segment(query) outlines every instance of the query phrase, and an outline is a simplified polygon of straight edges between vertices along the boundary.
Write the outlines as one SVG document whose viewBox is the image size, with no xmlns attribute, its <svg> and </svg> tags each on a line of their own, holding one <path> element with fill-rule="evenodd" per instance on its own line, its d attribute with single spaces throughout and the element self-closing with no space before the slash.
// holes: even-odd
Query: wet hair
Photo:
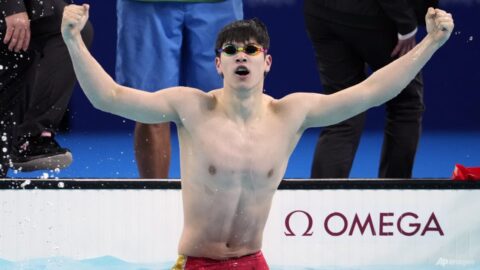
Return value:
<svg viewBox="0 0 480 270">
<path fill-rule="evenodd" d="M 222 48 L 223 45 L 227 43 L 237 42 L 238 43 L 247 43 L 251 40 L 254 40 L 265 49 L 268 49 L 270 44 L 270 40 L 267 29 L 264 23 L 257 18 L 252 18 L 254 19 L 240 20 L 236 21 L 227 25 L 218 33 L 216 42 L 215 49 L 216 56 L 220 56 L 219 55 L 218 49 Z"/>
</svg>

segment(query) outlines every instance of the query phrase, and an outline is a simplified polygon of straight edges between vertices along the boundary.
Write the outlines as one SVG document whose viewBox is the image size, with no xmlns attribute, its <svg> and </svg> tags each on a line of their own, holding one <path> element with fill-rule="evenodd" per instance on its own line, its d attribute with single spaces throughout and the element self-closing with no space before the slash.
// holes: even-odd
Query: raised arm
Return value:
<svg viewBox="0 0 480 270">
<path fill-rule="evenodd" d="M 364 81 L 354 86 L 330 95 L 325 95 L 309 93 L 301 93 L 291 95 L 285 98 L 285 103 L 290 110 L 302 110 L 301 114 L 305 113 L 303 128 L 329 125 L 337 123 L 356 115 L 372 107 L 380 105 L 396 96 L 402 91 L 421 69 L 431 57 L 435 51 L 439 48 L 447 41 L 451 34 L 454 26 L 451 14 L 447 13 L 443 10 L 430 8 L 426 15 L 426 24 L 428 33 L 424 39 L 408 53 L 375 72 Z M 295 103 L 297 107 L 293 107 Z"/>
<path fill-rule="evenodd" d="M 180 119 L 175 108 L 180 102 L 187 105 L 196 90 L 188 88 L 177 87 L 151 93 L 122 86 L 116 83 L 92 56 L 86 47 L 81 37 L 80 33 L 88 19 L 89 13 L 89 5 L 85 4 L 81 6 L 71 5 L 65 7 L 61 29 L 63 38 L 70 54 L 76 75 L 81 87 L 92 104 L 98 109 L 140 122 L 147 123 L 155 123 L 171 121 L 176 122 Z"/>
</svg>

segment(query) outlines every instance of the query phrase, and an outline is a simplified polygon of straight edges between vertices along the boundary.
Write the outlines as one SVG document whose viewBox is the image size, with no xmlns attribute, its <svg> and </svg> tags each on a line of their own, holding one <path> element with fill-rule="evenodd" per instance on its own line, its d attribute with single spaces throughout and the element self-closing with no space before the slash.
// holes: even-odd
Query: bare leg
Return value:
<svg viewBox="0 0 480 270">
<path fill-rule="evenodd" d="M 135 155 L 136 157 L 138 170 L 141 178 L 168 178 L 168 176 L 170 161 L 171 146 L 170 141 L 170 123 L 154 124 L 147 124 L 137 123 L 135 129 Z"/>
</svg>

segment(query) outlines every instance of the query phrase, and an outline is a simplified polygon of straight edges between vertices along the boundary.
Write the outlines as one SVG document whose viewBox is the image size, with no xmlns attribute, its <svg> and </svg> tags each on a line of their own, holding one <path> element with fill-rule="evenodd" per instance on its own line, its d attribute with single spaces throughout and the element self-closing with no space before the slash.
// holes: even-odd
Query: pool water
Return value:
<svg viewBox="0 0 480 270">
<path fill-rule="evenodd" d="M 91 259 L 77 260 L 64 257 L 59 257 L 28 260 L 29 261 L 12 262 L 0 259 L 0 269 L 3 270 L 169 270 L 174 263 L 174 261 L 162 263 L 146 264 L 139 264 L 126 262 L 117 258 L 109 256 L 105 256 Z M 334 269 L 339 270 L 423 270 L 480 270 L 480 264 L 477 262 L 466 262 L 464 263 L 458 262 L 457 265 L 450 265 L 440 264 L 432 266 L 390 266 L 386 265 L 382 266 L 357 267 L 345 268 L 340 268 L 332 266 L 313 267 L 291 266 L 278 266 L 272 265 L 270 270 L 330 270 Z"/>
</svg>

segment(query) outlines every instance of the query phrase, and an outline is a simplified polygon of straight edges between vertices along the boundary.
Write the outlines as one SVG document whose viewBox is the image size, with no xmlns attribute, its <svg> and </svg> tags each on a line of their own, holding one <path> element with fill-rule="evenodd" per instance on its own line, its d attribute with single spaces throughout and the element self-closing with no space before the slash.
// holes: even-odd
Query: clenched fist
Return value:
<svg viewBox="0 0 480 270">
<path fill-rule="evenodd" d="M 84 27 L 89 17 L 89 4 L 84 4 L 82 5 L 69 5 L 65 7 L 63 14 L 61 29 L 62 35 L 65 41 L 70 40 L 68 39 L 73 39 L 79 36 L 81 31 Z"/>
<path fill-rule="evenodd" d="M 451 14 L 443 10 L 439 9 L 435 9 L 430 7 L 428 10 L 425 18 L 427 31 L 428 35 L 430 35 L 434 41 L 438 43 L 441 47 L 448 39 L 453 31 L 454 25 L 453 19 Z"/>
</svg>

